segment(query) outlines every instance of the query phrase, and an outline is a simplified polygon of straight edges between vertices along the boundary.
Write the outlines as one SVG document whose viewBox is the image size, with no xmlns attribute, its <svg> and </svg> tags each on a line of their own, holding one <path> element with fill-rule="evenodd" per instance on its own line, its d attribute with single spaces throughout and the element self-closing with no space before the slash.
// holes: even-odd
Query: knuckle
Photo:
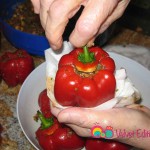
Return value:
<svg viewBox="0 0 150 150">
<path fill-rule="evenodd" d="M 58 14 L 57 10 L 54 5 L 51 5 L 48 11 L 49 17 L 52 18 L 54 17 L 55 19 L 58 15 Z"/>
<path fill-rule="evenodd" d="M 64 10 L 63 9 L 65 8 L 63 2 L 59 1 L 54 1 L 51 5 L 48 12 L 51 17 L 56 18 L 61 18 L 59 17 L 63 15 L 63 13 Z"/>
<path fill-rule="evenodd" d="M 79 21 L 79 23 L 77 25 L 77 30 L 82 36 L 89 37 L 89 38 L 92 37 L 97 33 L 98 29 L 96 29 L 94 25 L 92 25 L 94 24 L 90 22 L 85 20 L 86 21 Z"/>
</svg>

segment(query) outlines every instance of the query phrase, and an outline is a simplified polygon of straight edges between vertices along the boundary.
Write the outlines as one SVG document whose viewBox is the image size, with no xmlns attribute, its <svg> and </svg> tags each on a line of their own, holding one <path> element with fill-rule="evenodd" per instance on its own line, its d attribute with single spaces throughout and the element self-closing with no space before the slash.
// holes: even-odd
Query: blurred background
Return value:
<svg viewBox="0 0 150 150">
<path fill-rule="evenodd" d="M 131 2 L 127 8 L 127 9 L 124 14 L 121 18 L 120 20 L 120 24 L 123 26 L 136 31 L 140 31 L 147 35 L 150 35 L 150 0 L 131 0 Z"/>
</svg>

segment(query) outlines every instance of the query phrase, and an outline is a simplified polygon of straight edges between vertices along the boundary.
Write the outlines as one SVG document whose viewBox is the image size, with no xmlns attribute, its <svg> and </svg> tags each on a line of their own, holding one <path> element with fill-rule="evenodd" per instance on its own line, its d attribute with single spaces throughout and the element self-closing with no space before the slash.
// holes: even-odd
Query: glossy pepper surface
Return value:
<svg viewBox="0 0 150 150">
<path fill-rule="evenodd" d="M 87 138 L 85 146 L 86 150 L 131 150 L 132 147 L 126 144 L 118 142 L 118 141 L 111 140 L 109 139 L 105 139 L 91 138 Z"/>
<path fill-rule="evenodd" d="M 34 68 L 34 64 L 32 56 L 31 56 L 24 50 L 17 50 L 14 52 L 6 52 L 1 56 L 0 57 L 0 75 L 3 80 L 10 86 L 15 86 L 19 84 L 22 84 L 26 78 L 31 72 Z"/>
<path fill-rule="evenodd" d="M 69 106 L 90 107 L 94 107 L 99 105 L 113 98 L 115 94 L 116 85 L 116 81 L 114 76 L 115 66 L 114 60 L 109 56 L 109 54 L 102 49 L 98 47 L 93 47 L 88 49 L 86 46 L 83 49 L 81 48 L 74 49 L 73 51 L 68 54 L 64 55 L 60 60 L 58 66 L 58 70 L 56 74 L 55 82 L 54 87 L 54 94 L 56 99 L 58 103 L 64 106 Z"/>
<path fill-rule="evenodd" d="M 36 132 L 36 137 L 38 141 L 40 146 L 41 146 L 43 150 L 79 150 L 83 148 L 85 144 L 85 140 L 77 135 L 73 130 L 66 126 L 59 123 L 58 120 L 52 117 L 48 118 L 45 118 L 43 114 L 39 111 L 37 111 L 37 115 L 41 121 L 41 125 Z"/>
</svg>

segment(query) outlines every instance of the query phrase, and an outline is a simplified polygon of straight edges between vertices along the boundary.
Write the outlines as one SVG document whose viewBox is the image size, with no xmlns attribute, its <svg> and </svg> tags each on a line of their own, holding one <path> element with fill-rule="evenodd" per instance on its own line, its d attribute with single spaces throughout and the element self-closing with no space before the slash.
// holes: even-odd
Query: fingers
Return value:
<svg viewBox="0 0 150 150">
<path fill-rule="evenodd" d="M 145 107 L 141 107 L 140 105 L 132 105 L 132 107 L 126 108 L 115 108 L 107 110 L 100 111 L 96 111 L 87 109 L 74 107 L 65 109 L 59 112 L 58 116 L 57 116 L 59 121 L 66 124 L 72 128 L 78 135 L 88 137 L 93 135 L 92 130 L 95 125 L 99 125 L 100 126 L 105 130 L 107 126 L 111 126 L 113 129 L 113 137 L 111 138 L 116 138 L 114 139 L 130 145 L 139 147 L 140 148 L 144 148 L 144 149 L 149 146 L 149 139 L 147 138 L 139 138 L 137 137 L 142 135 L 139 132 L 137 136 L 137 132 L 148 131 L 149 131 L 150 125 L 149 127 L 150 121 L 150 117 L 149 115 L 145 115 L 145 111 L 149 113 L 149 109 Z M 118 135 L 117 131 L 122 132 L 122 131 L 127 133 L 134 132 L 134 138 L 129 138 L 128 136 L 123 137 L 123 138 L 119 136 Z M 142 143 L 139 141 L 142 140 Z"/>
<path fill-rule="evenodd" d="M 72 1 L 64 0 L 32 0 L 32 2 L 34 6 L 35 12 L 40 14 L 41 23 L 45 31 L 46 36 L 51 45 L 52 49 L 60 49 L 62 45 L 62 36 L 66 26 L 70 18 L 74 16 L 74 15 L 79 9 L 81 5 L 84 5 L 85 7 L 82 14 L 81 15 L 69 39 L 72 44 L 76 47 L 81 47 L 87 44 L 88 46 L 92 46 L 95 39 L 97 35 L 107 29 L 110 24 L 115 20 L 121 16 L 124 11 L 130 0 L 123 0 L 118 3 L 119 0 L 70 0 Z"/>
<path fill-rule="evenodd" d="M 39 14 L 40 10 L 40 0 L 31 0 L 32 3 L 34 8 L 34 12 L 37 14 Z"/>
<path fill-rule="evenodd" d="M 100 28 L 98 33 L 100 34 L 104 32 L 114 21 L 121 17 L 124 12 L 130 1 L 131 0 L 123 0 L 119 2 L 117 6 L 112 13 L 106 20 L 102 25 Z"/>
<path fill-rule="evenodd" d="M 80 136 L 85 137 L 91 137 L 91 129 L 87 128 L 83 128 L 79 126 L 72 124 L 65 124 L 68 126 L 72 128 L 76 133 L 77 134 Z"/>
<path fill-rule="evenodd" d="M 46 28 L 46 24 L 48 16 L 48 12 L 51 5 L 54 0 L 40 0 L 40 13 L 39 11 L 41 23 L 43 28 L 45 29 Z"/>
<path fill-rule="evenodd" d="M 95 35 L 89 42 L 88 40 L 87 46 L 90 47 L 94 46 L 94 42 L 96 37 Z"/>
<path fill-rule="evenodd" d="M 62 109 L 55 107 L 55 105 L 51 100 L 50 102 L 51 112 L 56 118 Z"/>
<path fill-rule="evenodd" d="M 86 128 L 90 128 L 93 124 L 92 119 L 94 119 L 95 118 L 96 120 L 95 116 L 88 115 L 90 114 L 88 110 L 81 108 L 74 107 L 72 108 L 68 108 L 64 110 L 61 111 L 58 115 L 58 119 L 61 123 L 62 122 L 69 124 L 72 124 Z"/>
<path fill-rule="evenodd" d="M 76 24 L 75 28 L 70 37 L 70 41 L 74 46 L 79 47 L 86 45 L 91 39 L 95 38 L 99 30 L 99 29 L 103 23 L 112 12 L 117 5 L 118 1 L 119 0 L 89 0 L 86 5 L 81 15 Z"/>
<path fill-rule="evenodd" d="M 100 111 L 96 111 L 82 108 L 72 107 L 73 108 L 68 108 L 59 112 L 58 116 L 57 116 L 59 121 L 63 123 L 70 124 L 72 124 L 80 127 L 83 128 L 91 129 L 95 124 L 97 124 L 104 128 L 108 127 L 106 126 L 111 126 L 115 129 L 120 129 L 135 130 L 135 128 L 137 125 L 137 124 L 142 127 L 143 126 L 142 121 L 143 123 L 146 118 L 148 121 L 149 122 L 149 117 L 140 111 L 138 110 L 127 108 L 117 108 L 106 110 Z M 126 120 L 130 120 L 130 126 L 128 125 L 128 121 Z M 147 120 L 145 122 L 146 125 Z"/>
<path fill-rule="evenodd" d="M 62 45 L 62 35 L 69 20 L 79 9 L 81 4 L 83 0 L 69 0 L 71 1 L 65 0 L 55 0 L 51 5 L 49 9 L 47 21 L 45 31 L 47 37 L 49 41 L 52 48 L 55 49 L 60 49 Z"/>
<path fill-rule="evenodd" d="M 149 116 L 150 116 L 150 109 L 148 107 L 138 104 L 133 104 L 126 107 L 134 109 L 141 111 L 145 113 Z"/>
<path fill-rule="evenodd" d="M 59 121 L 63 123 L 69 124 L 73 124 L 80 127 L 85 128 L 91 129 L 94 125 L 98 123 L 98 124 L 104 128 L 105 128 L 108 126 L 112 126 L 115 128 L 120 127 L 122 123 L 123 128 L 126 125 L 122 122 L 124 122 L 124 118 L 129 119 L 132 115 L 129 116 L 127 111 L 125 110 L 127 109 L 113 109 L 100 111 L 85 109 L 84 108 L 72 107 L 73 108 L 68 108 L 64 110 L 61 111 L 57 116 Z M 113 117 L 114 116 L 116 117 Z"/>
</svg>

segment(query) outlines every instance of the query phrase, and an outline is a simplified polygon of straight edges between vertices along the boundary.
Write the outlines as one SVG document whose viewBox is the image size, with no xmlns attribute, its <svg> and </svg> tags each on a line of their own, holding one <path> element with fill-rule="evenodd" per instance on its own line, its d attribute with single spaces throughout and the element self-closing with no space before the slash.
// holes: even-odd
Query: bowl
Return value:
<svg viewBox="0 0 150 150">
<path fill-rule="evenodd" d="M 15 10 L 18 5 L 19 5 L 26 1 L 24 0 L 5 0 L 7 1 L 2 0 L 1 2 L 0 0 L 0 9 L 1 13 L 0 17 L 1 29 L 6 39 L 15 47 L 19 49 L 23 49 L 27 51 L 27 52 L 31 54 L 40 56 L 44 56 L 44 50 L 50 47 L 48 41 L 45 36 L 42 36 L 34 34 L 24 32 L 16 29 L 7 23 L 7 20 L 11 18 L 12 17 Z"/>
<path fill-rule="evenodd" d="M 39 66 L 27 77 L 20 90 L 17 101 L 17 116 L 19 121 L 20 127 L 21 125 L 22 130 L 27 138 L 34 147 L 39 150 L 41 148 L 40 147 L 35 137 L 35 131 L 39 128 L 40 124 L 34 121 L 33 117 L 39 109 L 38 102 L 38 97 L 41 91 L 45 89 L 46 87 L 46 63 L 44 62 Z M 118 54 L 111 52 L 109 52 L 110 56 L 114 59 L 116 63 L 117 69 L 119 69 L 122 67 L 126 68 L 127 72 L 128 75 L 131 80 L 135 86 L 141 93 L 142 97 L 142 101 L 141 103 L 149 107 L 150 107 L 150 103 L 149 98 L 150 94 L 149 93 L 150 85 L 150 81 L 149 79 L 150 75 L 150 71 L 138 63 L 128 58 Z"/>
</svg>

